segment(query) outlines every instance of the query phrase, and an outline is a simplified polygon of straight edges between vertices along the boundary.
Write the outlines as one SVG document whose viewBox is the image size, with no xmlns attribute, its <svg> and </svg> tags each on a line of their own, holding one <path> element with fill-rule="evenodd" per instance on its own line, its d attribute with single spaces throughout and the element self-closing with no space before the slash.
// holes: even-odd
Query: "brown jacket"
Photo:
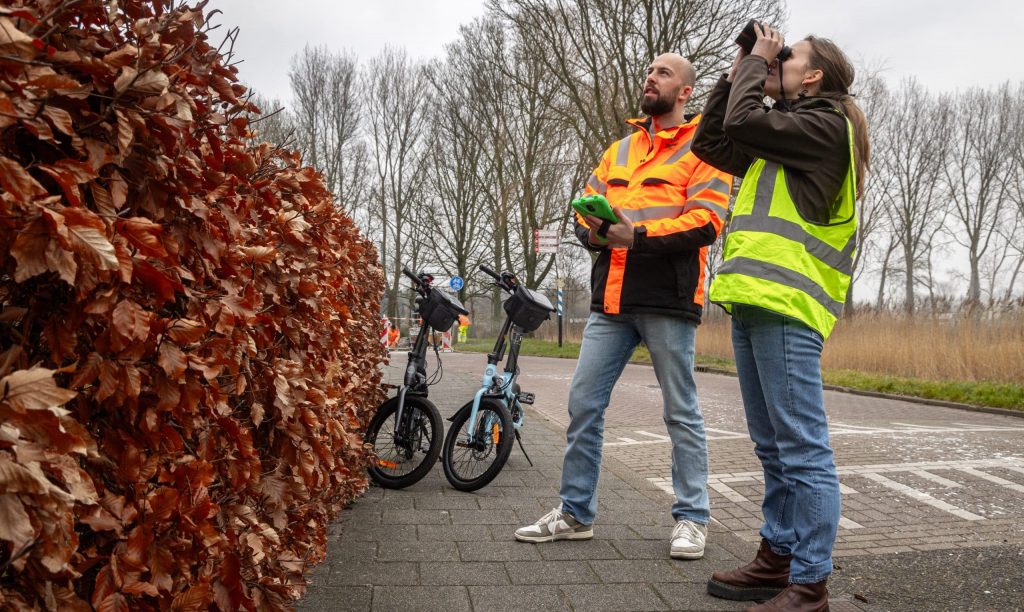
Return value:
<svg viewBox="0 0 1024 612">
<path fill-rule="evenodd" d="M 842 185 L 850 163 L 847 125 L 839 102 L 831 99 L 803 97 L 786 105 L 764 106 L 764 84 L 768 76 L 768 63 L 758 56 L 747 56 L 739 63 L 733 84 L 722 77 L 712 91 L 704 109 L 699 127 L 693 141 L 692 150 L 701 159 L 726 173 L 742 176 L 757 157 L 783 165 L 787 185 L 800 214 L 810 222 L 828 223 L 831 207 Z"/>
</svg>

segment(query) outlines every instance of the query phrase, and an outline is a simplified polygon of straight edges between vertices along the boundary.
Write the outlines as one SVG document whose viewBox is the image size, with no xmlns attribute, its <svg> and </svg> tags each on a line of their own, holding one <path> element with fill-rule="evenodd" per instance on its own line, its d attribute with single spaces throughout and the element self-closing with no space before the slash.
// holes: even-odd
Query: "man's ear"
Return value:
<svg viewBox="0 0 1024 612">
<path fill-rule="evenodd" d="M 681 89 L 677 97 L 686 100 L 688 100 L 691 95 L 693 90 L 693 86 L 688 85 L 684 85 Z"/>
</svg>

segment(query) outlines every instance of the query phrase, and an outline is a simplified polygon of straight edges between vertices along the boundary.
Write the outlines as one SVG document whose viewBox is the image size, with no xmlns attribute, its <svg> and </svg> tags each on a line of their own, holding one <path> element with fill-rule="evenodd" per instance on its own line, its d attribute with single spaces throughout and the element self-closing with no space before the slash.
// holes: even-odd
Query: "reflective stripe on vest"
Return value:
<svg viewBox="0 0 1024 612">
<path fill-rule="evenodd" d="M 814 224 L 801 217 L 786 186 L 784 170 L 777 164 L 758 159 L 748 169 L 734 207 L 721 265 L 710 289 L 710 300 L 727 308 L 736 303 L 761 307 L 802 321 L 827 338 L 841 313 L 850 281 L 856 249 L 856 174 L 854 162 L 852 125 L 847 119 L 850 164 L 827 226 Z"/>
</svg>

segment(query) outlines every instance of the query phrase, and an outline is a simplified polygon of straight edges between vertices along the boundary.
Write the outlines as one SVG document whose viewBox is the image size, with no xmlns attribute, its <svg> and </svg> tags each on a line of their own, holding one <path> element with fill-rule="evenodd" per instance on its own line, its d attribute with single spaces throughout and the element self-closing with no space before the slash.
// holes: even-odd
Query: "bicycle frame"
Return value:
<svg viewBox="0 0 1024 612">
<path fill-rule="evenodd" d="M 474 443 L 479 405 L 483 397 L 499 398 L 511 412 L 514 429 L 519 430 L 524 422 L 524 412 L 518 398 L 518 360 L 522 339 L 522 331 L 512 323 L 511 317 L 506 317 L 495 343 L 494 348 L 488 355 L 488 361 L 485 367 L 481 387 L 475 394 L 468 422 L 468 443 Z M 509 351 L 504 370 L 499 377 L 498 366 L 504 357 L 506 347 Z"/>
<path fill-rule="evenodd" d="M 426 365 L 426 350 L 431 332 L 429 326 L 423 325 L 413 346 L 410 350 L 402 387 L 398 391 L 398 408 L 396 414 L 395 443 L 397 447 L 401 441 L 400 436 L 406 432 L 409 424 L 403 420 L 406 394 L 411 390 L 413 394 L 427 396 L 426 378 L 424 374 Z"/>
</svg>

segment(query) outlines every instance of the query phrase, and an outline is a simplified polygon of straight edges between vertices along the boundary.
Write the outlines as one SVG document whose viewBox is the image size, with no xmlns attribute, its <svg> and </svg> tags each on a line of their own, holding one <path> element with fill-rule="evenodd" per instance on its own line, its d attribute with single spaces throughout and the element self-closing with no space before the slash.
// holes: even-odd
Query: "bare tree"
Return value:
<svg viewBox="0 0 1024 612">
<path fill-rule="evenodd" d="M 486 110 L 487 103 L 480 94 L 482 74 L 476 70 L 475 52 L 463 38 L 448 47 L 446 61 L 433 63 L 427 71 L 427 77 L 434 89 L 434 102 L 431 112 L 432 137 L 429 182 L 432 211 L 427 220 L 432 230 L 430 247 L 434 260 L 451 273 L 457 274 L 467 280 L 459 292 L 459 299 L 465 303 L 477 286 L 469 282 L 478 265 L 486 259 L 485 250 L 491 239 L 488 227 L 490 221 L 486 195 L 490 176 L 490 160 L 486 150 L 489 144 L 487 137 L 473 134 L 480 128 L 479 118 Z"/>
<path fill-rule="evenodd" d="M 927 277 L 918 276 L 917 271 L 930 269 L 931 242 L 946 218 L 946 203 L 941 187 L 946 155 L 950 112 L 948 98 L 935 98 L 912 79 L 904 81 L 892 100 L 890 112 L 881 117 L 875 149 L 881 153 L 875 160 L 876 171 L 890 176 L 891 180 L 879 191 L 890 226 L 899 243 L 905 266 L 904 307 L 908 313 L 915 309 L 915 283 L 927 282 Z"/>
<path fill-rule="evenodd" d="M 850 316 L 855 310 L 854 290 L 861 280 L 872 269 L 864 262 L 870 260 L 870 255 L 879 248 L 879 243 L 885 241 L 883 222 L 885 201 L 883 194 L 891 188 L 892 174 L 877 171 L 878 165 L 876 160 L 875 170 L 868 173 L 864 180 L 863 194 L 857 206 L 858 219 L 857 238 L 858 247 L 854 261 L 853 271 L 844 306 L 844 313 Z M 877 68 L 866 68 L 859 71 L 864 75 L 858 81 L 856 88 L 858 102 L 867 117 L 871 141 L 875 143 L 884 124 L 881 119 L 890 112 L 892 95 L 879 75 Z M 872 155 L 879 155 L 876 147 Z M 887 265 L 888 256 L 884 259 Z"/>
<path fill-rule="evenodd" d="M 508 21 L 549 74 L 557 80 L 568 102 L 560 111 L 566 128 L 574 130 L 576 136 L 586 147 L 585 162 L 595 164 L 608 143 L 627 134 L 629 127 L 623 122 L 638 111 L 645 67 L 657 54 L 672 51 L 689 58 L 695 67 L 699 84 L 706 85 L 728 66 L 736 50 L 732 40 L 748 18 L 754 16 L 772 23 L 782 22 L 782 3 L 777 0 L 654 0 L 642 2 L 627 0 L 490 0 L 489 8 Z M 708 88 L 701 86 L 692 100 L 693 109 L 699 109 Z"/>
<path fill-rule="evenodd" d="M 294 120 L 291 115 L 278 99 L 269 99 L 257 94 L 250 100 L 260 109 L 261 113 L 249 115 L 250 124 L 254 129 L 253 143 L 269 142 L 279 147 L 294 146 L 295 132 Z"/>
<path fill-rule="evenodd" d="M 957 223 L 949 232 L 954 241 L 967 249 L 970 268 L 967 301 L 973 306 L 978 306 L 981 296 L 981 263 L 986 253 L 1000 234 L 996 232 L 1003 220 L 1009 182 L 1005 179 L 1012 170 L 1013 156 L 1007 154 L 1016 135 L 1012 132 L 1016 119 L 1012 116 L 1013 104 L 1009 85 L 1005 84 L 995 91 L 972 89 L 956 97 L 953 107 L 957 127 L 949 132 L 950 153 L 944 166 L 946 189 L 951 199 L 951 214 Z"/>
<path fill-rule="evenodd" d="M 359 136 L 359 116 L 361 109 L 358 61 L 351 53 L 334 53 L 323 47 L 307 47 L 292 59 L 289 74 L 293 95 L 293 113 L 299 149 L 303 152 L 305 161 L 320 171 L 324 176 L 325 182 L 335 194 L 340 205 L 350 212 L 363 200 L 367 186 L 366 148 Z"/>
<path fill-rule="evenodd" d="M 1009 266 L 1009 277 L 1003 299 L 1008 304 L 1020 287 L 1019 283 L 1024 265 L 1024 83 L 1019 83 L 1012 98 L 1011 117 L 1015 120 L 1010 129 L 1012 136 L 1009 147 L 1011 162 L 1010 168 L 1005 177 L 1007 185 L 1007 198 L 1014 204 L 1009 209 L 1007 216 L 1013 220 L 1001 230 L 1008 249 L 1014 253 L 1014 260 Z"/>
<path fill-rule="evenodd" d="M 430 102 L 429 87 L 423 67 L 409 59 L 404 50 L 387 48 L 369 62 L 362 86 L 368 99 L 366 105 L 369 128 L 369 147 L 375 179 L 371 189 L 374 212 L 379 224 L 382 263 L 390 285 L 386 295 L 389 316 L 397 316 L 402 265 L 418 266 L 424 226 L 413 220 L 414 208 L 423 206 L 426 169 L 427 110 Z"/>
</svg>

